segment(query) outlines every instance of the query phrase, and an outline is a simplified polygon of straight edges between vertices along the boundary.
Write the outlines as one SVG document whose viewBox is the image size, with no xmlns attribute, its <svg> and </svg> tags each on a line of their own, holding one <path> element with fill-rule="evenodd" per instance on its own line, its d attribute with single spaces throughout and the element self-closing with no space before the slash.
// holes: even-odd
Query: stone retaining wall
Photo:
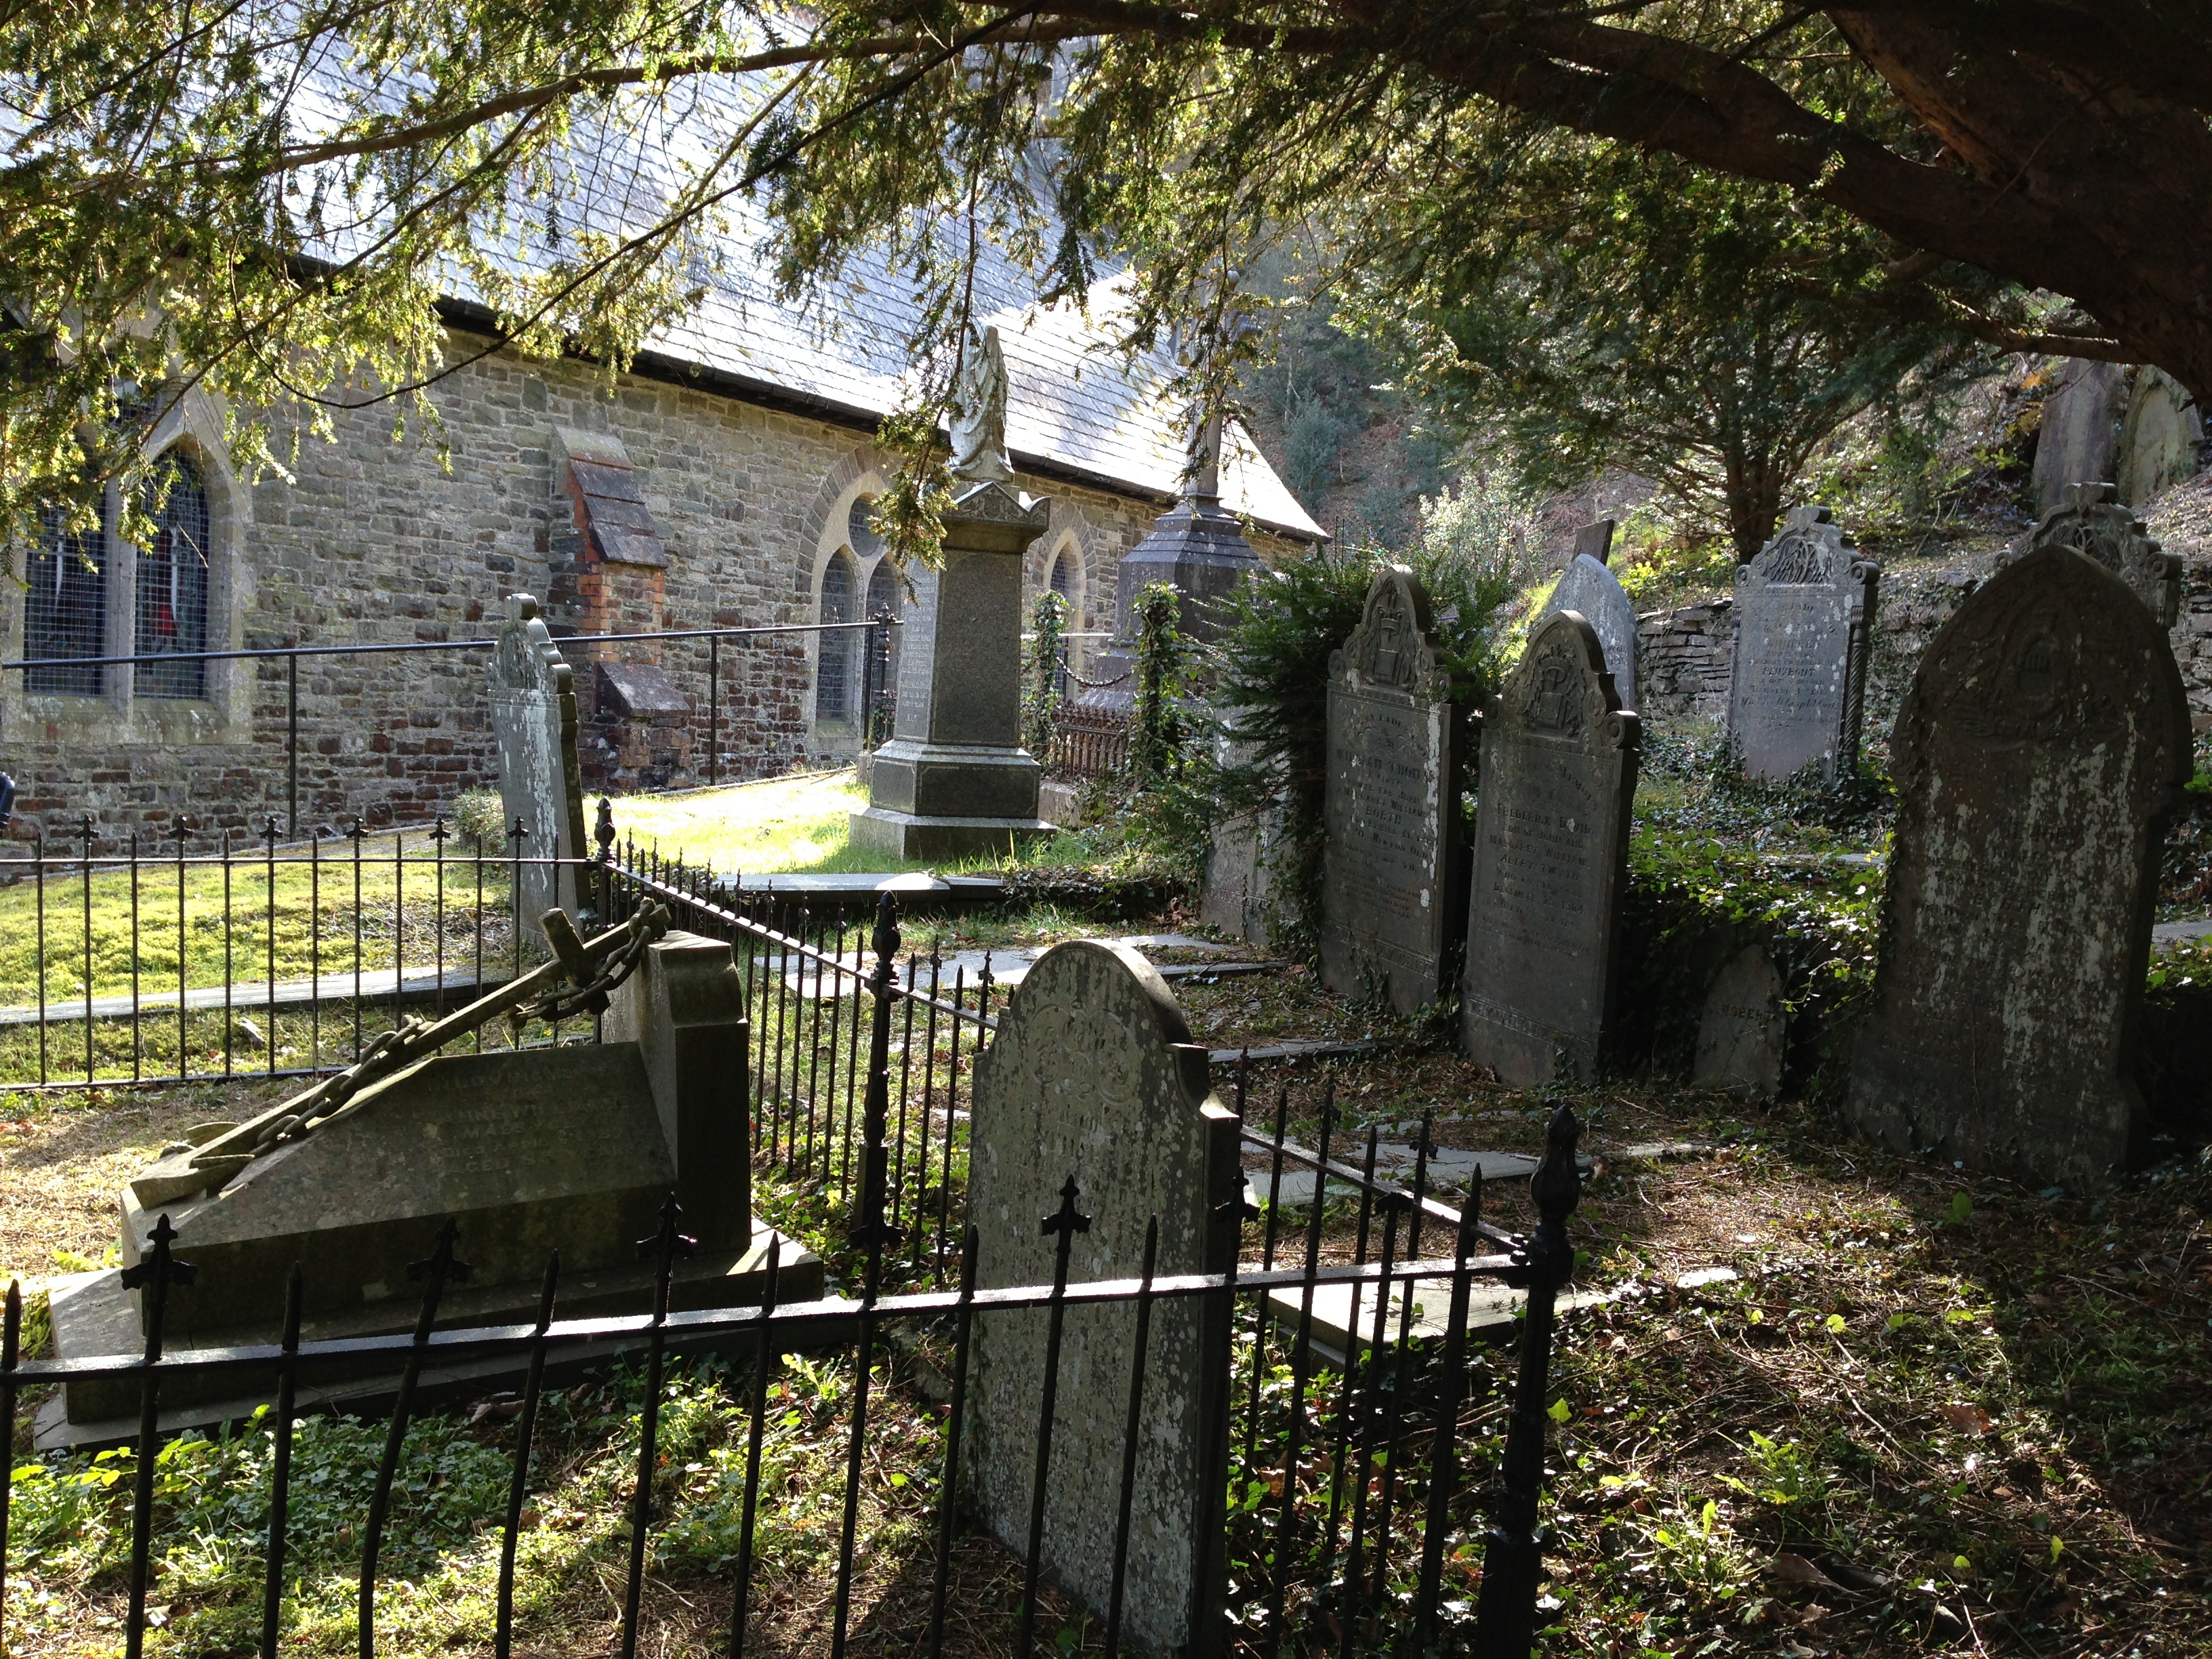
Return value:
<svg viewBox="0 0 2212 1659">
<path fill-rule="evenodd" d="M 1638 617 L 1642 714 L 1659 720 L 1725 719 L 1735 642 L 1732 599 L 1722 598 Z M 1881 582 L 1869 679 L 1865 737 L 1885 741 L 1921 655 L 1954 610 L 1995 569 L 1996 554 L 1962 560 L 1956 568 L 1884 573 Z M 2198 732 L 2212 732 L 2212 556 L 2185 553 L 2183 609 L 2171 637 Z"/>
</svg>

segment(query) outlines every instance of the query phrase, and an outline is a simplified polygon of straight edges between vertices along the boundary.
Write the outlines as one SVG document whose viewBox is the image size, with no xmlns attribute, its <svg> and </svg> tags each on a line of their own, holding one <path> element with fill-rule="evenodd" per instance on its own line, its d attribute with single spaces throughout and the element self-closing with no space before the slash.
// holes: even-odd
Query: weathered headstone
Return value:
<svg viewBox="0 0 2212 1659">
<path fill-rule="evenodd" d="M 1006 852 L 1013 838 L 1051 830 L 1036 815 L 1041 766 L 1022 744 L 1019 645 L 1021 562 L 1025 550 L 1048 526 L 1048 502 L 994 482 L 971 484 L 944 514 L 943 566 L 910 570 L 915 601 L 907 612 L 894 736 L 875 751 L 869 776 L 870 805 L 850 815 L 850 843 L 908 860 L 938 860 Z"/>
<path fill-rule="evenodd" d="M 2127 393 L 2125 372 L 2122 365 L 2069 358 L 2059 368 L 2060 385 L 2044 401 L 2032 481 L 2039 510 L 2047 512 L 2061 503 L 2069 485 L 2111 480 L 2114 477 L 2122 412 Z"/>
<path fill-rule="evenodd" d="M 2116 468 L 2119 501 L 2138 506 L 2172 484 L 2195 475 L 2204 433 L 2200 411 L 2186 389 L 2163 371 L 2148 364 L 2138 370 L 2127 414 L 2123 420 Z"/>
<path fill-rule="evenodd" d="M 1856 765 L 1864 685 L 1880 567 L 1859 556 L 1824 507 L 1792 508 L 1784 529 L 1736 573 L 1735 588 L 1736 629 L 1728 719 L 1729 744 L 1747 775 L 1779 781 L 1816 763 L 1827 780 L 1848 774 Z"/>
<path fill-rule="evenodd" d="M 1762 1100 L 1775 1099 L 1781 1089 L 1786 1025 L 1783 981 L 1764 949 L 1753 944 L 1742 949 L 1725 964 L 1708 991 L 1703 1008 L 1693 1065 L 1693 1080 L 1700 1085 Z"/>
<path fill-rule="evenodd" d="M 1579 550 L 1561 575 L 1537 621 L 1539 628 L 1553 615 L 1571 611 L 1584 617 L 1602 645 L 1605 670 L 1611 674 L 1621 708 L 1632 710 L 1637 705 L 1637 621 L 1634 610 L 1617 578 L 1600 559 Z M 1604 520 L 1592 529 L 1603 529 L 1609 550 L 1612 522 Z M 1577 548 L 1583 540 L 1578 533 Z"/>
<path fill-rule="evenodd" d="M 1578 527 L 1575 534 L 1573 552 L 1575 556 L 1588 556 L 1598 563 L 1609 566 L 1610 548 L 1617 528 L 1617 521 L 1611 519 L 1601 519 Z"/>
<path fill-rule="evenodd" d="M 1206 1049 L 1195 1044 L 1165 984 L 1143 957 L 1125 947 L 1079 940 L 1046 951 L 1009 1000 L 991 1047 L 977 1060 L 970 1143 L 970 1217 L 978 1232 L 981 1288 L 1050 1283 L 1056 1240 L 1039 1230 L 1072 1174 L 1089 1228 L 1073 1239 L 1071 1283 L 1139 1274 L 1150 1218 L 1159 1218 L 1158 1273 L 1224 1273 L 1236 1259 L 1243 1182 L 1237 1119 L 1210 1091 Z M 1178 1652 L 1220 1618 L 1219 1502 L 1225 1478 L 1227 1310 L 1213 1297 L 1161 1301 L 1152 1313 L 1124 1603 L 1124 1638 L 1145 1651 Z M 1042 1547 L 1046 1575 L 1097 1610 L 1108 1605 L 1136 1310 L 1128 1304 L 1066 1309 Z M 974 1354 L 976 1504 L 983 1521 L 1018 1555 L 1027 1550 L 1048 1315 L 1037 1309 L 978 1314 Z"/>
<path fill-rule="evenodd" d="M 1485 707 L 1481 739 L 1476 854 L 1463 980 L 1461 1037 L 1464 1051 L 1512 1087 L 1541 1085 L 1560 1072 L 1587 1079 L 1595 1070 L 1606 1019 L 1640 738 L 1638 716 L 1621 708 L 1595 633 L 1579 614 L 1563 611 L 1541 624 L 1499 694 Z"/>
<path fill-rule="evenodd" d="M 1439 665 L 1429 597 L 1410 568 L 1393 565 L 1377 572 L 1369 589 L 1362 620 L 1330 659 L 1321 967 L 1324 983 L 1341 993 L 1385 999 L 1402 1014 L 1436 1001 L 1443 988 L 1448 949 L 1458 921 L 1449 901 L 1455 872 L 1455 733 L 1449 677 Z"/>
<path fill-rule="evenodd" d="M 522 823 L 526 832 L 520 850 L 525 860 L 580 859 L 586 848 L 577 742 L 579 717 L 572 671 L 556 649 L 532 594 L 508 595 L 490 670 L 489 699 L 506 827 Z M 535 919 L 556 906 L 577 914 L 576 868 L 525 862 L 518 873 L 517 912 L 533 933 Z"/>
<path fill-rule="evenodd" d="M 2061 503 L 2045 514 L 2033 532 L 2030 547 L 2063 546 L 2082 554 L 2116 574 L 2135 592 L 2162 628 L 2171 629 L 2179 616 L 2183 562 L 2179 555 L 2165 552 L 2129 507 L 2117 503 L 2114 487 L 2107 483 L 2069 485 Z"/>
<path fill-rule="evenodd" d="M 1854 1058 L 1848 1112 L 1860 1127 L 1889 1144 L 2043 1182 L 2094 1186 L 2140 1151 L 2144 1104 L 2129 1070 L 2129 1042 L 2143 991 L 2164 825 L 2191 769 L 2190 714 L 2166 632 L 2121 579 L 2069 548 L 2045 543 L 1999 573 L 1958 608 L 1924 654 L 1899 717 L 1893 749 L 1899 805 L 1874 1006 Z"/>
</svg>

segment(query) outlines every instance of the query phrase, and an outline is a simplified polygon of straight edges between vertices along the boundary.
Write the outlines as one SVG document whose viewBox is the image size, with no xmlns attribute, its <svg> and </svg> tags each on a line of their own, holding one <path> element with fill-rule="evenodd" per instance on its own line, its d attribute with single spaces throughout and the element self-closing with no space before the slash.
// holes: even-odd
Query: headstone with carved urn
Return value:
<svg viewBox="0 0 2212 1659">
<path fill-rule="evenodd" d="M 2164 551 L 2129 507 L 2119 504 L 2114 485 L 2094 483 L 2068 486 L 2061 503 L 2039 520 L 2030 543 L 2031 549 L 2062 545 L 2081 554 L 2118 575 L 2139 598 L 2161 628 L 2171 629 L 2179 618 L 2184 562 L 2179 556 Z"/>
<path fill-rule="evenodd" d="M 1736 633 L 1728 717 L 1730 747 L 1747 775 L 1768 781 L 1783 781 L 1816 763 L 1826 781 L 1849 774 L 1856 765 L 1868 654 L 1880 567 L 1859 556 L 1826 507 L 1803 506 L 1792 509 L 1783 530 L 1735 574 Z"/>
<path fill-rule="evenodd" d="M 1141 956 L 1121 945 L 1076 940 L 1046 951 L 1014 991 L 975 1071 L 969 1212 L 978 1237 L 980 1288 L 1049 1285 L 1062 1234 L 1051 1225 L 1072 1177 L 1069 1283 L 1136 1278 L 1142 1271 L 1149 1221 L 1158 1218 L 1158 1274 L 1223 1273 L 1237 1261 L 1243 1183 L 1237 1116 L 1212 1092 L 1206 1048 L 1195 1044 L 1165 982 Z M 1179 1297 L 1154 1305 L 1146 1365 L 1124 1602 L 1124 1639 L 1146 1653 L 1191 1652 L 1220 1626 L 1223 1575 L 1220 1500 L 1225 1485 L 1229 1311 L 1217 1297 Z M 1127 1300 L 1066 1309 L 1041 1546 L 1046 1576 L 1100 1613 L 1110 1592 L 1137 1310 Z M 1027 1552 L 1047 1346 L 1047 1310 L 1036 1307 L 978 1312 L 973 1358 L 974 1492 L 977 1515 L 1018 1556 Z"/>
<path fill-rule="evenodd" d="M 1476 853 L 1462 984 L 1461 1042 L 1468 1054 L 1512 1087 L 1539 1085 L 1562 1073 L 1585 1079 L 1595 1073 L 1608 1012 L 1615 940 L 1640 740 L 1638 718 L 1622 708 L 1595 629 L 1577 613 L 1562 611 L 1541 623 L 1502 690 L 1485 705 L 1481 738 Z"/>
<path fill-rule="evenodd" d="M 1455 729 L 1449 678 L 1439 664 L 1429 597 L 1411 568 L 1392 565 L 1376 573 L 1361 621 L 1329 661 L 1322 967 L 1324 983 L 1341 993 L 1383 1000 L 1405 1014 L 1434 1001 L 1443 989 L 1448 950 L 1460 921 L 1449 901 L 1455 876 Z"/>
<path fill-rule="evenodd" d="M 1899 716 L 1892 752 L 1899 802 L 1873 1007 L 1854 1055 L 1847 1112 L 1862 1129 L 1900 1149 L 1929 1150 L 1977 1169 L 2079 1188 L 2099 1184 L 2142 1151 L 2145 1106 L 2129 1066 L 2148 963 L 2163 833 L 2191 770 L 2190 712 L 2165 628 L 2122 578 L 2055 539 L 2045 539 L 1961 604 L 1925 652 Z"/>
<path fill-rule="evenodd" d="M 555 646 L 533 595 L 507 595 L 490 672 L 489 698 L 506 829 L 523 825 L 515 902 L 526 929 L 534 935 L 534 920 L 556 906 L 576 915 L 578 887 L 575 866 L 532 860 L 576 860 L 586 855 L 578 745 L 579 714 L 572 671 Z M 486 851 L 514 853 L 513 845 Z"/>
</svg>

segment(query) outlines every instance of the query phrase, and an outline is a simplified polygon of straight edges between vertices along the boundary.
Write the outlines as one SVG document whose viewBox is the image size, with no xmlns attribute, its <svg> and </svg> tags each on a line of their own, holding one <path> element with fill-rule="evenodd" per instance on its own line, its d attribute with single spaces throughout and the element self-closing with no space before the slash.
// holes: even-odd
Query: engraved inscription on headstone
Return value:
<svg viewBox="0 0 2212 1659">
<path fill-rule="evenodd" d="M 1139 1275 L 1150 1217 L 1159 1217 L 1158 1273 L 1224 1273 L 1237 1258 L 1243 1186 L 1237 1118 L 1211 1092 L 1207 1062 L 1158 973 L 1127 947 L 1078 940 L 1046 951 L 1014 992 L 975 1074 L 969 1213 L 977 1231 L 981 1288 L 1050 1282 L 1056 1241 L 1039 1231 L 1072 1174 L 1089 1228 L 1073 1240 L 1071 1283 Z M 1124 1602 L 1124 1636 L 1143 1651 L 1170 1653 L 1219 1626 L 1223 1570 L 1205 1540 L 1220 1535 L 1227 1401 L 1214 1395 L 1227 1371 L 1225 1310 L 1212 1297 L 1176 1298 L 1156 1304 L 1150 1339 Z M 1109 1596 L 1135 1312 L 1127 1304 L 1069 1306 L 1066 1314 L 1041 1557 L 1048 1577 L 1101 1612 Z M 1019 1555 L 1026 1553 L 1046 1341 L 1044 1310 L 978 1313 L 974 1351 L 976 1506 L 987 1526 Z"/>
<path fill-rule="evenodd" d="M 1761 1100 L 1771 1100 L 1780 1093 L 1786 1024 L 1782 979 L 1764 949 L 1753 944 L 1742 949 L 1723 967 L 1709 990 L 1703 1008 L 1694 1061 L 1693 1079 L 1698 1085 Z"/>
<path fill-rule="evenodd" d="M 1816 763 L 1826 781 L 1851 772 L 1856 763 L 1867 662 L 1880 566 L 1859 556 L 1824 507 L 1793 508 L 1783 531 L 1735 574 L 1736 633 L 1729 709 L 1730 745 L 1747 775 L 1770 781 L 1781 781 Z"/>
<path fill-rule="evenodd" d="M 1637 621 L 1633 608 L 1619 580 L 1601 559 L 1579 551 L 1563 573 L 1538 620 L 1538 627 L 1560 612 L 1573 611 L 1584 617 L 1603 646 L 1604 667 L 1613 678 L 1620 708 L 1632 710 L 1637 705 Z M 1607 526 L 1606 541 L 1610 544 L 1610 521 L 1600 521 Z"/>
<path fill-rule="evenodd" d="M 1595 1073 L 1606 1019 L 1639 741 L 1636 714 L 1621 709 L 1595 631 L 1579 614 L 1562 611 L 1540 625 L 1522 659 L 1484 713 L 1474 891 L 1468 921 L 1462 1010 L 1462 1045 L 1468 1055 L 1516 1088 L 1541 1085 L 1560 1072 L 1584 1079 Z"/>
<path fill-rule="evenodd" d="M 2144 1103 L 2126 1065 L 2148 962 L 2162 833 L 2191 769 L 2190 714 L 2166 631 L 2122 580 L 2071 549 L 2047 542 L 1999 573 L 1958 608 L 1924 654 L 1898 720 L 1893 752 L 1899 800 L 1873 1009 L 1854 1056 L 1848 1111 L 1858 1127 L 1892 1145 L 2042 1182 L 2094 1186 L 2141 1151 Z"/>
<path fill-rule="evenodd" d="M 1453 872 L 1454 722 L 1448 678 L 1438 666 L 1428 596 L 1409 568 L 1394 565 L 1378 572 L 1370 586 L 1362 621 L 1331 659 L 1328 690 L 1322 969 L 1325 983 L 1340 992 L 1385 999 L 1401 1012 L 1410 1012 L 1439 996 L 1454 919 L 1449 900 Z"/>
<path fill-rule="evenodd" d="M 2038 523 L 2030 547 L 2053 545 L 2071 548 L 2118 575 L 2140 599 L 2162 628 L 2171 629 L 2179 618 L 2184 562 L 2179 556 L 2164 551 L 2130 508 L 2117 502 L 2114 487 L 2108 483 L 2069 484 L 2061 502 Z"/>
</svg>

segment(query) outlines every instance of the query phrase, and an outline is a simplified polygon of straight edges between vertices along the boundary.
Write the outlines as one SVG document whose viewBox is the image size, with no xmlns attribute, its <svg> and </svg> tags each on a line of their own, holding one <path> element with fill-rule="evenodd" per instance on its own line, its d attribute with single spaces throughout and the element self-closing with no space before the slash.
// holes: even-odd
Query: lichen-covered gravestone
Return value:
<svg viewBox="0 0 2212 1659">
<path fill-rule="evenodd" d="M 2094 1185 L 2139 1152 L 2144 1106 L 2127 1065 L 2147 968 L 2163 828 L 2191 770 L 2190 714 L 2166 632 L 2121 579 L 2068 548 L 2047 542 L 1998 574 L 1958 609 L 1926 651 L 1899 717 L 1892 752 L 1899 800 L 1874 1006 L 1855 1054 L 1848 1111 L 1860 1128 L 1899 1148 L 1928 1149 L 1979 1169 L 2077 1187 Z"/>
<path fill-rule="evenodd" d="M 1443 990 L 1447 949 L 1458 921 L 1449 901 L 1455 865 L 1453 825 L 1455 726 L 1448 677 L 1439 666 L 1429 598 L 1410 568 L 1393 565 L 1377 572 L 1368 592 L 1363 618 L 1329 662 L 1322 968 L 1324 982 L 1339 992 L 1384 999 L 1404 1014 L 1434 1001 Z"/>
<path fill-rule="evenodd" d="M 1612 675 L 1621 709 L 1635 709 L 1638 702 L 1637 622 L 1634 610 L 1620 584 L 1605 562 L 1609 554 L 1613 521 L 1601 520 L 1577 533 L 1576 554 L 1563 573 L 1539 618 L 1539 626 L 1556 614 L 1571 611 L 1582 615 L 1595 630 L 1603 649 L 1605 669 Z"/>
<path fill-rule="evenodd" d="M 1639 744 L 1638 719 L 1621 708 L 1595 634 L 1581 615 L 1565 611 L 1543 623 L 1502 690 L 1485 708 L 1481 740 L 1476 854 L 1462 1002 L 1462 1043 L 1468 1055 L 1516 1088 L 1548 1083 L 1560 1070 L 1583 1079 L 1595 1073 L 1607 1014 Z"/>
<path fill-rule="evenodd" d="M 1014 992 L 976 1068 L 970 1144 L 970 1215 L 978 1234 L 981 1288 L 1050 1283 L 1056 1240 L 1040 1231 L 1072 1174 L 1090 1227 L 1073 1240 L 1070 1282 L 1138 1276 L 1151 1217 L 1159 1217 L 1158 1273 L 1224 1273 L 1236 1259 L 1243 1188 L 1237 1117 L 1211 1094 L 1206 1048 L 1195 1045 L 1165 983 L 1144 958 L 1124 947 L 1079 940 L 1046 951 Z M 1124 1639 L 1151 1652 L 1182 1650 L 1219 1618 L 1222 1565 L 1204 1546 L 1218 1534 L 1225 1471 L 1227 1310 L 1212 1297 L 1164 1300 L 1153 1309 L 1124 1602 Z M 1135 1318 L 1132 1303 L 1066 1309 L 1041 1559 L 1049 1578 L 1097 1611 L 1108 1607 Z M 1017 1553 L 1026 1553 L 1048 1316 L 1036 1309 L 978 1314 L 974 1355 L 975 1498 L 984 1522 Z"/>
<path fill-rule="evenodd" d="M 2053 546 L 2069 547 L 2114 573 L 2137 595 L 2161 628 L 2171 629 L 2179 618 L 2182 581 L 2181 556 L 2164 551 L 2130 508 L 2117 502 L 2114 487 L 2107 483 L 2069 485 L 2060 505 L 2050 510 L 2036 526 L 2030 549 Z"/>
<path fill-rule="evenodd" d="M 500 769 L 500 784 L 506 828 L 524 825 L 520 853 L 524 860 L 580 860 L 586 849 L 577 743 L 578 712 L 571 668 L 560 656 L 532 594 L 508 595 L 490 670 L 489 702 Z M 536 919 L 556 906 L 575 915 L 578 901 L 575 866 L 525 863 L 520 866 L 514 902 L 526 927 L 533 932 Z M 514 849 L 491 846 L 494 854 Z"/>
<path fill-rule="evenodd" d="M 1783 981 L 1763 948 L 1747 945 L 1725 964 L 1709 989 L 1702 1011 L 1693 1066 L 1693 1082 L 1762 1101 L 1776 1098 L 1781 1088 L 1786 1024 Z"/>
<path fill-rule="evenodd" d="M 1747 775 L 1779 781 L 1816 763 L 1826 780 L 1850 771 L 1856 763 L 1864 682 L 1880 566 L 1858 556 L 1826 507 L 1806 506 L 1792 509 L 1784 530 L 1736 573 L 1735 593 L 1736 630 L 1728 720 L 1729 744 Z"/>
</svg>

